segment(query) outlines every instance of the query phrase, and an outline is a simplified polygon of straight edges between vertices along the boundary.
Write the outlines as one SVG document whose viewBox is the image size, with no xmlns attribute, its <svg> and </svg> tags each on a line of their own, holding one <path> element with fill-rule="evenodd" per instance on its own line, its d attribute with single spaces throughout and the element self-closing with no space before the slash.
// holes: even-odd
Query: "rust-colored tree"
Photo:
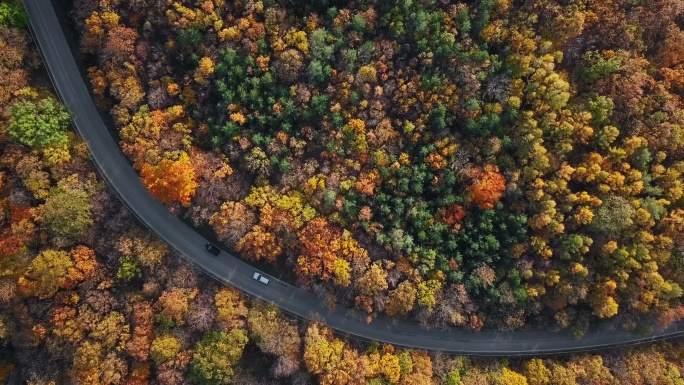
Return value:
<svg viewBox="0 0 684 385">
<path fill-rule="evenodd" d="M 242 238 L 254 225 L 256 220 L 254 213 L 241 202 L 228 201 L 221 206 L 220 211 L 211 216 L 210 222 L 220 240 L 233 244 Z"/>
<path fill-rule="evenodd" d="M 146 163 L 142 166 L 141 175 L 143 183 L 154 196 L 162 202 L 166 204 L 171 204 L 177 201 L 184 206 L 189 206 L 192 198 L 198 185 L 196 181 L 195 172 L 188 155 L 183 151 L 177 160 L 164 159 L 154 166 Z"/>
<path fill-rule="evenodd" d="M 134 57 L 135 49 L 135 43 L 138 37 L 138 35 L 136 31 L 130 28 L 122 26 L 117 26 L 108 31 L 106 41 L 101 52 L 108 58 L 110 58 L 118 62 L 130 61 Z"/>
<path fill-rule="evenodd" d="M 154 322 L 154 313 L 151 305 L 147 302 L 138 302 L 133 305 L 133 331 L 131 339 L 127 342 L 126 350 L 132 357 L 139 361 L 146 361 L 149 356 L 149 351 L 152 341 Z"/>
<path fill-rule="evenodd" d="M 159 304 L 162 310 L 162 313 L 174 321 L 178 325 L 183 325 L 185 322 L 184 318 L 189 309 L 189 303 L 194 299 L 198 292 L 198 290 L 196 289 L 175 288 L 168 291 L 163 292 L 159 299 Z"/>
<path fill-rule="evenodd" d="M 276 241 L 276 237 L 274 233 L 271 232 L 259 225 L 255 225 L 236 245 L 236 250 L 242 253 L 246 258 L 258 260 L 263 259 L 274 263 L 282 249 Z"/>
<path fill-rule="evenodd" d="M 307 280 L 318 277 L 324 281 L 332 280 L 339 285 L 346 286 L 350 284 L 350 275 L 351 267 L 350 262 L 366 260 L 367 256 L 366 250 L 360 247 L 349 231 L 342 230 L 328 222 L 325 218 L 317 217 L 307 223 L 305 227 L 297 233 L 301 246 L 301 253 L 296 271 L 300 279 Z"/>
<path fill-rule="evenodd" d="M 59 281 L 60 286 L 66 289 L 73 289 L 78 283 L 83 281 L 90 277 L 99 266 L 99 265 L 96 259 L 95 252 L 90 248 L 83 246 L 79 246 L 70 251 L 74 266 L 68 269 L 67 275 L 61 279 Z"/>
<path fill-rule="evenodd" d="M 497 167 L 488 163 L 483 169 L 477 168 L 471 169 L 469 173 L 473 183 L 467 189 L 468 195 L 473 203 L 482 209 L 492 209 L 495 203 L 500 200 L 505 189 L 506 181 L 504 177 L 499 172 Z"/>
</svg>

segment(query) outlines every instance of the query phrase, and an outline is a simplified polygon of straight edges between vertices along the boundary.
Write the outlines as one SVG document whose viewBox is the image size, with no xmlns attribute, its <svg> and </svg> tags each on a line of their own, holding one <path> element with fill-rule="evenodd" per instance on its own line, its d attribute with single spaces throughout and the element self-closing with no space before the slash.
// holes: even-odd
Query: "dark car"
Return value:
<svg viewBox="0 0 684 385">
<path fill-rule="evenodd" d="M 219 255 L 220 251 L 218 248 L 210 243 L 208 243 L 205 245 L 205 249 L 212 254 L 216 256 Z"/>
</svg>

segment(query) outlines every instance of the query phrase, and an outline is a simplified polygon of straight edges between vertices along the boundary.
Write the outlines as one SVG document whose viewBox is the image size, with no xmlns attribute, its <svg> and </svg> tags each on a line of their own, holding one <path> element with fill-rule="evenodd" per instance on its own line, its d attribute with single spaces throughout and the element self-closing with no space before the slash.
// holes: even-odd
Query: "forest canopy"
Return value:
<svg viewBox="0 0 684 385">
<path fill-rule="evenodd" d="M 676 1 L 523 1 L 491 0 L 456 2 L 427 0 L 377 1 L 280 1 L 100 2 L 78 0 L 73 13 L 82 28 L 81 48 L 93 65 L 87 70 L 101 107 L 110 110 L 119 130 L 122 148 L 140 171 L 143 181 L 158 199 L 181 210 L 196 226 L 210 225 L 219 239 L 249 260 L 268 262 L 305 287 L 367 313 L 415 318 L 427 326 L 461 325 L 476 330 L 487 324 L 508 330 L 531 324 L 581 329 L 592 319 L 622 316 L 633 326 L 647 314 L 664 326 L 683 316 L 681 276 L 684 151 L 682 100 L 682 6 Z"/>
<path fill-rule="evenodd" d="M 487 324 L 510 329 L 547 318 L 580 334 L 590 315 L 618 318 L 637 332 L 648 331 L 645 315 L 655 315 L 660 328 L 682 317 L 679 302 L 682 266 L 678 144 L 680 7 L 676 2 L 629 3 L 545 2 L 540 3 L 470 2 L 453 5 L 425 2 L 392 4 L 390 27 L 406 31 L 421 13 L 441 12 L 445 41 L 459 45 L 457 53 L 485 50 L 506 63 L 492 79 L 460 55 L 463 66 L 443 67 L 457 82 L 453 97 L 476 93 L 472 119 L 481 119 L 488 103 L 508 104 L 521 111 L 503 126 L 495 122 L 481 137 L 459 125 L 453 105 L 438 105 L 425 114 L 419 109 L 442 80 L 422 88 L 429 65 L 412 61 L 406 36 L 383 33 L 373 12 L 388 12 L 377 3 L 329 1 L 238 2 L 206 1 L 194 6 L 162 1 L 76 0 L 72 14 L 112 45 L 89 57 L 112 65 L 90 71 L 100 104 L 116 112 L 124 147 L 155 196 L 201 227 L 209 222 L 219 239 L 305 285 L 328 301 L 352 305 L 365 312 L 415 318 L 428 325 L 465 324 L 474 329 Z M 684 344 L 677 340 L 638 347 L 540 358 L 454 356 L 345 339 L 317 322 L 286 318 L 273 306 L 246 298 L 241 292 L 209 279 L 148 232 L 98 177 L 85 144 L 66 126 L 70 118 L 51 90 L 18 0 L 0 2 L 0 383 L 54 384 L 179 385 L 188 383 L 373 385 L 562 384 L 682 384 Z M 250 46 L 221 42 L 213 34 L 235 26 L 241 34 L 267 20 L 274 13 L 282 31 L 298 28 L 285 42 L 301 62 L 295 92 L 284 90 L 280 99 L 295 98 L 293 120 L 315 105 L 321 113 L 283 137 L 280 126 L 271 137 L 253 121 L 272 112 L 242 105 L 234 119 L 240 130 L 223 139 L 207 105 L 211 105 L 220 59 L 248 61 Z M 560 143 L 549 125 L 575 118 L 593 130 Z M 454 234 L 456 253 L 442 266 L 432 225 L 447 227 L 436 235 Z M 431 201 L 444 196 L 431 181 L 413 183 L 418 172 L 439 177 L 434 184 L 449 183 L 457 200 Z M 271 63 L 283 59 L 258 39 L 258 58 L 267 81 Z M 359 98 L 352 107 L 336 92 L 333 68 Z M 404 79 L 406 95 L 417 98 L 401 113 L 391 80 Z M 546 74 L 515 75 L 551 52 L 556 70 L 543 63 Z M 377 43 L 404 55 L 373 64 Z M 538 159 L 545 168 L 530 182 L 521 172 Z M 311 66 L 319 84 L 308 83 L 307 73 L 313 53 L 326 64 Z M 386 103 L 371 113 L 384 114 L 376 124 L 362 101 Z M 513 162 L 532 148 L 546 156 Z M 382 87 L 382 94 L 372 97 L 365 93 L 365 84 Z M 555 95 L 544 94 L 552 82 L 564 90 Z M 518 146 L 525 134 L 535 141 L 527 149 Z M 465 81 L 477 81 L 480 89 L 465 90 Z M 305 103 L 296 92 L 305 89 L 312 93 Z M 559 111 L 546 106 L 552 101 L 566 103 Z M 431 36 L 423 44 L 437 56 Z M 503 110 L 494 109 L 489 119 L 501 119 Z M 381 193 L 388 208 L 374 206 Z M 344 55 L 359 64 L 350 71 Z M 272 72 L 272 85 L 285 82 Z M 572 146 L 564 156 L 556 146 Z M 331 129 L 335 111 L 342 117 Z M 427 246 L 436 253 L 417 254 Z M 515 134 L 525 123 L 529 132 Z M 524 50 L 535 53 L 511 58 Z"/>
</svg>

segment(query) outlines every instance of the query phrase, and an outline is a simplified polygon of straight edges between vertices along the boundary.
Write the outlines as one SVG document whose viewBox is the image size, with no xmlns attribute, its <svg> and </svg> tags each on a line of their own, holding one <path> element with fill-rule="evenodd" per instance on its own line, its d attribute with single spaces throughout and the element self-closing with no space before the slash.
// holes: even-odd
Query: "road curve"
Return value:
<svg viewBox="0 0 684 385">
<path fill-rule="evenodd" d="M 405 347 L 461 354 L 511 356 L 552 354 L 604 349 L 684 336 L 684 323 L 678 323 L 664 330 L 649 334 L 635 334 L 624 330 L 615 322 L 603 322 L 591 327 L 582 339 L 574 339 L 570 333 L 532 330 L 508 332 L 489 330 L 473 333 L 461 329 L 425 330 L 409 322 L 380 317 L 367 324 L 363 316 L 348 309 L 328 310 L 320 298 L 272 277 L 268 285 L 264 285 L 251 278 L 256 269 L 224 251 L 217 258 L 205 251 L 203 247 L 208 241 L 175 216 L 163 205 L 150 195 L 110 134 L 95 105 L 73 55 L 50 0 L 24 0 L 24 5 L 30 19 L 31 30 L 59 96 L 74 117 L 74 126 L 92 153 L 92 158 L 101 175 L 120 199 L 139 219 L 142 223 L 154 232 L 179 254 L 222 283 L 236 287 L 250 296 L 276 305 L 285 312 L 303 319 L 314 318 L 340 333 L 359 340 L 374 341 Z"/>
</svg>

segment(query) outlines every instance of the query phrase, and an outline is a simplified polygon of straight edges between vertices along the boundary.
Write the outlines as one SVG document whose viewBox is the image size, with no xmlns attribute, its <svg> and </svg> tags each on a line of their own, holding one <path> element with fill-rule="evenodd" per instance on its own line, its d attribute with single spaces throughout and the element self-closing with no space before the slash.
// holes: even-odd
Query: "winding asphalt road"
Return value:
<svg viewBox="0 0 684 385">
<path fill-rule="evenodd" d="M 30 19 L 31 30 L 59 96 L 74 117 L 74 126 L 91 151 L 93 160 L 103 177 L 118 196 L 143 223 L 167 243 L 172 249 L 220 282 L 236 287 L 250 296 L 276 305 L 286 313 L 304 319 L 315 318 L 338 332 L 353 338 L 412 348 L 472 355 L 496 355 L 503 356 L 551 354 L 603 349 L 642 343 L 684 335 L 684 324 L 680 323 L 652 334 L 634 334 L 624 330 L 614 322 L 603 322 L 591 328 L 582 339 L 575 339 L 567 332 L 529 331 L 501 332 L 490 330 L 473 333 L 454 328 L 445 330 L 425 330 L 409 322 L 379 317 L 367 325 L 363 316 L 348 309 L 328 310 L 320 298 L 274 278 L 266 286 L 253 279 L 254 268 L 224 251 L 217 257 L 205 251 L 204 246 L 208 241 L 174 215 L 163 205 L 150 195 L 110 134 L 95 105 L 73 55 L 50 0 L 23 0 Z"/>
</svg>

